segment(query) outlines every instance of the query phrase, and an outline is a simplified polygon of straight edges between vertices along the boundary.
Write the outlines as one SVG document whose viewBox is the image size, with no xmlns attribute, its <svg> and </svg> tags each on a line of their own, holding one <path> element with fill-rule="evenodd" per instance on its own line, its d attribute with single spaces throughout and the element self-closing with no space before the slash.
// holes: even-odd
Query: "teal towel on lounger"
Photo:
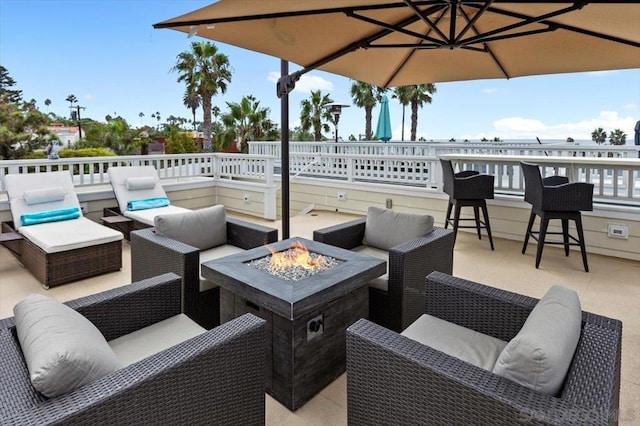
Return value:
<svg viewBox="0 0 640 426">
<path fill-rule="evenodd" d="M 127 203 L 127 210 L 131 211 L 149 209 L 154 208 L 165 207 L 170 205 L 169 199 L 165 197 L 159 197 L 157 198 L 153 198 L 138 200 L 132 200 Z"/>
<path fill-rule="evenodd" d="M 26 226 L 44 223 L 62 221 L 79 218 L 80 216 L 80 210 L 76 207 L 70 208 L 44 211 L 33 213 L 26 213 L 21 215 L 21 222 L 22 226 Z"/>
</svg>

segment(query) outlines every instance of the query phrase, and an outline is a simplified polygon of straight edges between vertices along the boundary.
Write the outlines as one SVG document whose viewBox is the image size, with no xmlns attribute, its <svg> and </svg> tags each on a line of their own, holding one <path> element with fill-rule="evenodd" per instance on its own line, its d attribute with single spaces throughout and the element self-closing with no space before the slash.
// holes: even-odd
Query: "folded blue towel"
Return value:
<svg viewBox="0 0 640 426">
<path fill-rule="evenodd" d="M 169 199 L 165 197 L 159 197 L 157 198 L 152 198 L 140 200 L 132 200 L 127 203 L 127 210 L 131 211 L 149 209 L 154 208 L 165 207 L 170 205 Z"/>
<path fill-rule="evenodd" d="M 33 213 L 28 213 L 22 214 L 20 219 L 22 226 L 26 226 L 44 223 L 54 222 L 80 218 L 80 210 L 76 207 L 63 209 L 44 211 Z"/>
</svg>

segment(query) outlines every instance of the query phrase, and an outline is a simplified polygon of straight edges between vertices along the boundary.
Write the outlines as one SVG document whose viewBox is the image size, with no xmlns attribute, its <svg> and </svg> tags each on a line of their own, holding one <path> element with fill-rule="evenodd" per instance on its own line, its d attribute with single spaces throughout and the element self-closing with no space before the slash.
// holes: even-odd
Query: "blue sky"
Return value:
<svg viewBox="0 0 640 426">
<path fill-rule="evenodd" d="M 44 99 L 52 100 L 50 110 L 60 115 L 69 113 L 67 96 L 74 93 L 84 107 L 83 116 L 103 121 L 106 115 L 121 115 L 133 126 L 155 124 L 150 115 L 158 111 L 163 119 L 171 115 L 191 118 L 191 113 L 181 104 L 185 85 L 176 82 L 177 74 L 169 72 L 179 52 L 190 50 L 190 42 L 201 39 L 168 29 L 155 30 L 151 25 L 212 3 L 208 1 L 183 0 L 0 0 L 0 62 L 14 79 L 26 100 L 34 98 L 45 112 Z M 485 80 L 436 84 L 437 90 L 432 104 L 426 105 L 419 112 L 418 135 L 428 139 L 474 139 L 499 137 L 503 139 L 563 139 L 589 140 L 593 128 L 623 129 L 632 143 L 634 125 L 640 117 L 640 69 L 631 70 L 515 78 L 511 80 Z M 220 50 L 228 55 L 234 72 L 227 94 L 214 97 L 213 104 L 226 111 L 226 102 L 239 102 L 243 96 L 252 94 L 271 110 L 270 119 L 280 123 L 280 105 L 275 93 L 275 79 L 280 73 L 280 59 L 217 43 Z M 299 123 L 299 103 L 313 90 L 321 89 L 337 102 L 351 103 L 349 92 L 352 80 L 323 72 L 311 72 L 303 77 L 291 95 L 291 127 Z M 339 125 L 339 134 L 343 137 L 364 133 L 364 110 L 353 106 L 344 110 Z M 390 103 L 394 140 L 400 140 L 402 108 L 391 98 Z M 407 109 L 405 140 L 409 139 Z M 378 111 L 376 107 L 373 122 L 374 132 Z M 290 71 L 298 69 L 291 63 Z"/>
</svg>

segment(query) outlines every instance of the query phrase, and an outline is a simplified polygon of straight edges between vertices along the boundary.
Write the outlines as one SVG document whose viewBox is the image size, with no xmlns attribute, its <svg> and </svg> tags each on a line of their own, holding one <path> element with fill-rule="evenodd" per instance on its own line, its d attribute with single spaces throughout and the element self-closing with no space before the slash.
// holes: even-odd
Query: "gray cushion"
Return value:
<svg viewBox="0 0 640 426">
<path fill-rule="evenodd" d="M 125 186 L 127 190 L 132 191 L 148 189 L 152 189 L 155 187 L 157 180 L 154 176 L 146 176 L 144 177 L 129 177 L 125 179 Z"/>
<path fill-rule="evenodd" d="M 557 395 L 563 384 L 575 351 L 581 332 L 582 312 L 577 292 L 554 284 L 533 309 L 519 333 L 510 341 L 498 359 L 494 368 L 495 373 L 536 391 L 550 395 Z"/>
<path fill-rule="evenodd" d="M 423 314 L 400 334 L 425 345 L 488 371 L 492 371 L 497 360 L 507 343 L 499 339 L 475 331 L 430 315 Z"/>
<path fill-rule="evenodd" d="M 110 341 L 108 343 L 120 361 L 125 365 L 129 365 L 183 342 L 207 331 L 184 314 L 179 314 L 164 320 L 156 323 Z"/>
<path fill-rule="evenodd" d="M 385 209 L 374 207 L 370 207 L 367 214 L 363 244 L 386 250 L 405 242 L 429 234 L 433 229 L 434 218 L 429 215 L 421 215 L 397 212 L 389 209 Z"/>
<path fill-rule="evenodd" d="M 224 206 L 220 205 L 198 210 L 172 214 L 155 216 L 154 221 L 154 225 L 157 233 L 182 242 L 203 250 L 226 244 L 227 240 L 226 225 L 226 215 Z"/>
<path fill-rule="evenodd" d="M 17 334 L 29 372 L 31 381 L 35 389 L 48 397 L 56 397 L 111 373 L 122 366 L 101 333 L 92 323 L 79 313 L 63 304 L 43 295 L 33 294 L 24 299 L 14 307 L 14 312 Z"/>
</svg>

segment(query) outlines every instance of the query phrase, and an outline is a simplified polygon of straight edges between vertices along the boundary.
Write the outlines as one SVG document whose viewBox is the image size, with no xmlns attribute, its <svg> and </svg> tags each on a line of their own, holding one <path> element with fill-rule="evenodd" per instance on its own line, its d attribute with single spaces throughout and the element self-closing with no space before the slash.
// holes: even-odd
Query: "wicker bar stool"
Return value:
<svg viewBox="0 0 640 426">
<path fill-rule="evenodd" d="M 568 177 L 560 176 L 553 176 L 543 179 L 540 172 L 538 165 L 521 162 L 525 183 L 525 201 L 531 204 L 532 208 L 522 251 L 525 254 L 528 243 L 530 237 L 536 240 L 538 244 L 536 256 L 536 269 L 540 263 L 544 244 L 564 245 L 565 256 L 569 256 L 569 246 L 580 246 L 585 272 L 589 272 L 581 216 L 581 211 L 593 211 L 593 194 L 594 184 L 579 182 L 569 183 Z M 562 224 L 562 232 L 547 232 L 549 221 L 553 219 L 560 219 Z M 575 221 L 577 237 L 569 233 L 569 220 Z M 547 235 L 562 235 L 562 241 L 546 241 Z M 536 216 L 540 216 L 540 226 L 538 231 L 532 230 Z"/>
<path fill-rule="evenodd" d="M 440 159 L 442 165 L 444 186 L 443 187 L 444 192 L 449 195 L 449 199 L 444 228 L 448 228 L 449 222 L 453 222 L 454 233 L 457 237 L 457 230 L 460 228 L 474 228 L 477 230 L 478 238 L 481 239 L 481 229 L 485 229 L 490 242 L 491 250 L 494 250 L 489 218 L 486 203 L 486 199 L 494 199 L 494 176 L 477 172 L 471 170 L 454 173 L 453 166 L 450 160 Z M 474 211 L 474 218 L 460 218 L 461 207 L 473 207 Z M 459 225 L 459 221 L 475 221 L 474 225 Z M 482 209 L 484 220 L 480 220 L 479 210 Z M 451 212 L 455 205 L 454 216 L 452 220 L 451 216 Z"/>
</svg>

